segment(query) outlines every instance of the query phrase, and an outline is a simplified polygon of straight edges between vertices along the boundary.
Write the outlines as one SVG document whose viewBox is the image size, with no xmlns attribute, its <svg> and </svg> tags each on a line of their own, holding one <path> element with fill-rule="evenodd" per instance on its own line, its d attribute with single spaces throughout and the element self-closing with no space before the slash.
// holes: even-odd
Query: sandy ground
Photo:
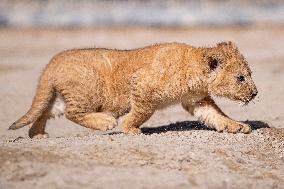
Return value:
<svg viewBox="0 0 284 189">
<path fill-rule="evenodd" d="M 284 28 L 254 28 L 214 29 L 210 28 L 173 30 L 169 29 L 143 29 L 139 28 L 127 29 L 114 28 L 110 29 L 61 30 L 31 29 L 0 29 L 0 184 L 0 188 L 20 188 L 24 189 L 39 188 L 198 188 L 224 188 L 237 189 L 244 188 L 251 189 L 284 188 L 284 54 Z M 248 122 L 254 129 L 250 135 L 238 134 L 218 133 L 208 129 L 203 125 L 197 122 L 178 106 L 173 106 L 158 112 L 143 126 L 143 134 L 136 136 L 127 136 L 121 133 L 119 127 L 112 131 L 105 132 L 93 131 L 74 124 L 64 118 L 52 120 L 48 123 L 47 131 L 50 135 L 50 139 L 34 140 L 29 139 L 27 135 L 28 127 L 14 131 L 7 131 L 8 126 L 26 112 L 29 107 L 34 94 L 34 90 L 41 70 L 54 54 L 65 49 L 73 48 L 92 47 L 134 48 L 154 43 L 175 41 L 188 43 L 198 46 L 212 45 L 221 40 L 232 40 L 236 42 L 252 67 L 254 78 L 259 91 L 258 98 L 245 107 L 241 107 L 237 104 L 227 100 L 217 99 L 218 103 L 227 114 L 235 119 Z"/>
</svg>

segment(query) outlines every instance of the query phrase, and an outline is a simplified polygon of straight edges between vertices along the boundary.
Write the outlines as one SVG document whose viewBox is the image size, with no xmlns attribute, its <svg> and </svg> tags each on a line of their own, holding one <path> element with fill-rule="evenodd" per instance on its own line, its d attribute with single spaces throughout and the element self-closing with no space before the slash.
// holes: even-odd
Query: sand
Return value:
<svg viewBox="0 0 284 189">
<path fill-rule="evenodd" d="M 24 189 L 41 188 L 164 188 L 206 188 L 219 189 L 223 188 L 238 189 L 242 188 L 253 189 L 284 188 L 284 52 L 284 27 L 268 28 L 209 28 L 187 29 L 114 28 L 78 29 L 0 29 L 0 174 L 0 189 L 20 188 Z M 216 99 L 221 108 L 230 116 L 237 120 L 246 121 L 253 126 L 252 134 L 237 134 L 219 133 L 199 123 L 178 105 L 159 111 L 147 122 L 143 126 L 143 134 L 136 136 L 128 136 L 121 133 L 121 127 L 116 128 L 112 131 L 103 132 L 90 130 L 79 126 L 63 118 L 49 121 L 47 128 L 50 138 L 39 140 L 29 139 L 27 135 L 28 127 L 13 131 L 6 130 L 12 123 L 26 112 L 31 103 L 38 78 L 42 69 L 55 54 L 66 49 L 88 47 L 106 47 L 124 49 L 139 47 L 153 43 L 177 41 L 200 46 L 212 45 L 223 40 L 231 40 L 236 42 L 252 67 L 254 79 L 259 91 L 258 97 L 247 106 L 242 107 L 231 101 L 224 99 Z"/>
</svg>

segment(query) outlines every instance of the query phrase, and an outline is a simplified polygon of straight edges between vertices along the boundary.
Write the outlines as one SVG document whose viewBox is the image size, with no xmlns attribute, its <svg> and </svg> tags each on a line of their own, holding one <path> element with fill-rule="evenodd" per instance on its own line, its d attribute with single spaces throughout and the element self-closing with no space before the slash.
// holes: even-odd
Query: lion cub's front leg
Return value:
<svg viewBox="0 0 284 189">
<path fill-rule="evenodd" d="M 193 104 L 187 103 L 190 102 L 185 99 L 183 100 L 182 105 L 188 112 L 195 116 L 201 121 L 205 123 L 208 127 L 216 129 L 219 133 L 224 131 L 232 133 L 242 132 L 243 133 L 250 133 L 251 131 L 251 127 L 247 124 L 242 123 L 235 121 L 231 119 L 223 113 L 219 107 L 215 104 L 214 100 L 209 97 L 207 97 L 202 100 Z"/>
<path fill-rule="evenodd" d="M 122 127 L 124 133 L 129 134 L 140 134 L 141 131 L 140 131 L 139 127 L 145 122 L 149 119 L 154 112 L 154 108 L 151 108 L 151 104 L 149 104 L 145 102 L 137 102 L 137 101 L 132 105 L 131 110 L 126 116 L 123 122 Z"/>
</svg>

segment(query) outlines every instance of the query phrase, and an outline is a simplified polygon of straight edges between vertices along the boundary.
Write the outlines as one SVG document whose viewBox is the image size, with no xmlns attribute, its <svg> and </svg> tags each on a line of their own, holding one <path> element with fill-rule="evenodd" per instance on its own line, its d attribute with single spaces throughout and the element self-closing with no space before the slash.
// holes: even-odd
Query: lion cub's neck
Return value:
<svg viewBox="0 0 284 189">
<path fill-rule="evenodd" d="M 209 68 L 207 59 L 207 55 L 211 52 L 212 48 L 197 48 L 190 46 L 188 46 L 186 50 L 186 51 L 183 62 L 184 66 L 184 70 L 186 70 L 186 77 L 188 81 L 189 91 L 189 92 L 193 92 L 203 94 L 208 94 L 208 82 L 210 70 L 207 68 Z"/>
</svg>

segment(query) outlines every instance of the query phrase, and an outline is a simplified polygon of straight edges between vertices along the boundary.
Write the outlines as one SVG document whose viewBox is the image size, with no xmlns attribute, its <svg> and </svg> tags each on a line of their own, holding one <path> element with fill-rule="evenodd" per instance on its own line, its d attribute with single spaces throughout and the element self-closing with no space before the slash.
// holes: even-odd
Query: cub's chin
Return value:
<svg viewBox="0 0 284 189">
<path fill-rule="evenodd" d="M 242 106 L 244 106 L 248 105 L 251 100 L 252 99 L 244 98 L 236 98 L 233 100 Z"/>
<path fill-rule="evenodd" d="M 251 100 L 252 99 L 247 98 L 243 98 L 234 96 L 226 96 L 218 94 L 209 94 L 216 97 L 225 98 L 235 102 L 242 106 L 244 106 L 248 105 Z"/>
</svg>

